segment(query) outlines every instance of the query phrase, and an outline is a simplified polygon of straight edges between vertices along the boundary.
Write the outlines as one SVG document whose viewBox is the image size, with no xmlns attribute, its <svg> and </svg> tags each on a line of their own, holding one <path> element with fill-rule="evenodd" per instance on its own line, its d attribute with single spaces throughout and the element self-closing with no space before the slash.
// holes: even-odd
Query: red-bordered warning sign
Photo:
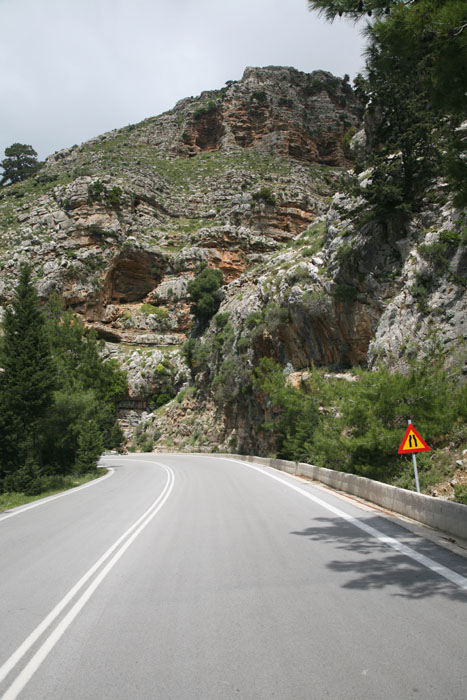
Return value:
<svg viewBox="0 0 467 700">
<path fill-rule="evenodd" d="M 404 454 L 431 451 L 430 448 L 412 424 L 409 424 L 398 451 L 398 454 Z"/>
</svg>

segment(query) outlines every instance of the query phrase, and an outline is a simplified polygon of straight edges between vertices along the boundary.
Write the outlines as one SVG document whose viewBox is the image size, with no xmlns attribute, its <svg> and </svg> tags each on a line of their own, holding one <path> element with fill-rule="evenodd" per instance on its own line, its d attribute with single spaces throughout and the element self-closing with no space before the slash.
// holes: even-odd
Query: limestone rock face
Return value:
<svg viewBox="0 0 467 700">
<path fill-rule="evenodd" d="M 57 292 L 106 340 L 148 342 L 146 316 L 138 311 L 143 304 L 152 304 L 165 324 L 159 331 L 181 340 L 191 324 L 185 286 L 202 264 L 220 269 L 229 284 L 303 231 L 324 210 L 340 172 L 322 163 L 343 164 L 342 140 L 345 129 L 358 122 L 360 107 L 348 85 L 331 75 L 319 71 L 309 75 L 287 68 L 247 69 L 241 81 L 229 83 L 226 88 L 181 101 L 171 112 L 98 137 L 84 144 L 53 154 L 36 180 L 6 189 L 0 203 L 2 277 L 0 287 L 1 300 L 7 304 L 21 263 L 29 260 L 35 266 L 39 295 L 44 299 Z M 327 138 L 332 147 L 319 145 Z"/>
<path fill-rule="evenodd" d="M 316 71 L 308 75 L 290 68 L 269 67 L 265 68 L 247 68 L 240 82 L 231 82 L 221 99 L 214 93 L 203 93 L 204 105 L 193 112 L 193 119 L 183 133 L 183 142 L 187 153 L 191 156 L 206 150 L 229 150 L 237 148 L 249 148 L 309 162 L 343 166 L 346 162 L 343 150 L 342 137 L 346 129 L 358 125 L 360 110 L 358 103 L 347 84 L 324 71 Z M 185 100 L 179 107 L 189 106 Z"/>
<path fill-rule="evenodd" d="M 233 351 L 239 366 L 246 356 L 252 363 L 263 355 L 275 358 L 297 376 L 313 366 L 326 366 L 336 371 L 359 365 L 374 365 L 382 356 L 403 367 L 410 357 L 428 354 L 434 333 L 448 354 L 455 351 L 461 338 L 466 338 L 466 217 L 444 196 L 442 183 L 434 183 L 422 209 L 411 222 L 400 219 L 385 227 L 373 222 L 360 224 L 353 214 L 357 201 L 341 193 L 343 180 L 354 178 L 348 158 L 368 151 L 360 104 L 347 82 L 321 70 L 306 74 L 288 67 L 247 68 L 241 80 L 228 82 L 224 88 L 179 101 L 173 110 L 51 155 L 36 178 L 0 189 L 0 314 L 8 304 L 23 261 L 32 263 L 40 298 L 45 301 L 52 293 L 58 293 L 106 343 L 108 354 L 117 357 L 130 374 L 127 412 L 145 410 L 170 388 L 169 395 L 185 387 L 191 375 L 180 351 L 194 325 L 186 286 L 205 264 L 223 271 L 220 314 L 227 314 L 233 330 Z M 206 414 L 217 426 L 201 423 L 214 442 L 229 433 L 246 446 L 265 417 L 249 409 L 242 414 L 216 415 L 212 404 Z M 191 396 L 172 410 L 188 430 L 196 399 Z M 206 342 L 214 344 L 219 331 L 214 318 L 206 332 Z M 221 367 L 215 360 L 206 372 L 208 384 Z M 362 185 L 372 177 L 369 171 L 358 175 Z M 164 419 L 157 413 L 158 431 Z M 344 146 L 355 131 L 349 149 Z"/>
</svg>

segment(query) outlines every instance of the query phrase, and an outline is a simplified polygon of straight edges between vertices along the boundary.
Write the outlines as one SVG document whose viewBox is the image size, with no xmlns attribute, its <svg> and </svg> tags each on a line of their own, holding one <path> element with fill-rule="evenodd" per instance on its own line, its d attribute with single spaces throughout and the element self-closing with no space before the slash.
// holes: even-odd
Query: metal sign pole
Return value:
<svg viewBox="0 0 467 700">
<path fill-rule="evenodd" d="M 420 493 L 420 488 L 419 483 L 417 466 L 416 457 L 415 453 L 412 453 L 412 458 L 414 471 L 416 487 L 417 492 Z M 412 422 L 409 418 L 408 422 L 409 426 Z"/>
<path fill-rule="evenodd" d="M 415 454 L 412 454 L 412 456 L 414 471 L 415 476 L 416 488 L 417 492 L 420 493 L 420 489 L 418 477 L 417 465 L 416 458 Z"/>
</svg>

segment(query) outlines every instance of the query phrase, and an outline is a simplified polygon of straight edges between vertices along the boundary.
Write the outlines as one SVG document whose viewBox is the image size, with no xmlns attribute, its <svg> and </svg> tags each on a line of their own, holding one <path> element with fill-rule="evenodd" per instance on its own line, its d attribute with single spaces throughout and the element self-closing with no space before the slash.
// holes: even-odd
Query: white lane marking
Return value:
<svg viewBox="0 0 467 700">
<path fill-rule="evenodd" d="M 2 696 L 0 700 L 14 700 L 19 694 L 92 595 L 128 548 L 160 510 L 170 496 L 174 486 L 175 476 L 171 468 L 152 460 L 124 460 L 129 461 L 147 462 L 161 467 L 167 472 L 168 478 L 163 490 L 159 496 L 145 512 L 99 559 L 33 631 L 18 648 L 0 668 L 0 683 L 8 675 L 39 638 L 48 628 L 90 578 L 121 544 L 128 537 L 126 541 L 81 596 L 67 614 L 52 632 L 29 662 Z"/>
<path fill-rule="evenodd" d="M 251 463 L 233 459 L 224 458 L 250 468 L 272 479 L 281 483 L 336 515 L 352 524 L 383 543 L 389 546 L 450 581 L 462 589 L 467 591 L 467 578 L 442 565 L 430 558 L 401 543 L 393 537 L 387 536 L 382 533 L 377 529 L 333 506 L 302 488 L 260 467 L 253 466 Z"/>
<path fill-rule="evenodd" d="M 82 490 L 103 482 L 108 478 L 113 475 L 114 469 L 107 467 L 108 473 L 104 476 L 95 479 L 85 484 L 62 492 L 56 495 L 47 497 L 36 501 L 23 507 L 16 508 L 12 511 L 0 517 L 0 521 L 14 517 L 29 510 L 48 503 L 55 500 L 75 493 Z"/>
</svg>

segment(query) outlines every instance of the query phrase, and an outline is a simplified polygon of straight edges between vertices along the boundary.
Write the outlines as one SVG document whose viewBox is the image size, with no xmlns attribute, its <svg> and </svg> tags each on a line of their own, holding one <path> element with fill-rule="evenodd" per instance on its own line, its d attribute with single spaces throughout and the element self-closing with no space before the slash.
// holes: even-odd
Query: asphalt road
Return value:
<svg viewBox="0 0 467 700">
<path fill-rule="evenodd" d="M 316 486 L 266 468 L 211 456 L 163 455 L 134 455 L 126 457 L 106 457 L 103 461 L 115 470 L 93 485 L 31 507 L 0 514 L 0 698 L 38 700 L 407 700 L 465 700 L 467 693 L 467 560 L 414 534 L 388 518 Z"/>
</svg>

